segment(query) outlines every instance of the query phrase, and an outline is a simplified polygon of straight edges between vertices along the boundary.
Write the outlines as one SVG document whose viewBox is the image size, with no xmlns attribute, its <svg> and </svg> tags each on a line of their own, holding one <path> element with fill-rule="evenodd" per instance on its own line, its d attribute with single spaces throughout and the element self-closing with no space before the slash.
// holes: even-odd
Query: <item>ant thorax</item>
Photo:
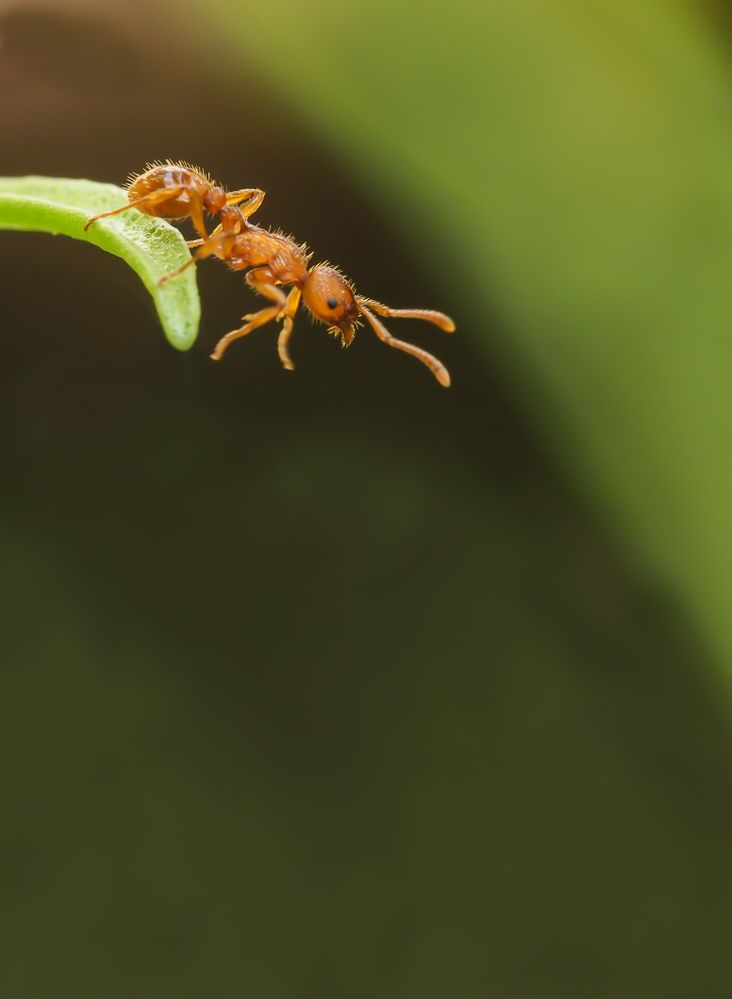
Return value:
<svg viewBox="0 0 732 999">
<path fill-rule="evenodd" d="M 298 245 L 292 240 L 280 234 L 254 226 L 247 226 L 245 230 L 236 235 L 231 243 L 230 256 L 242 262 L 247 260 L 247 266 L 267 266 L 275 279 L 283 284 L 303 285 L 307 278 L 307 256 L 304 248 Z"/>
</svg>

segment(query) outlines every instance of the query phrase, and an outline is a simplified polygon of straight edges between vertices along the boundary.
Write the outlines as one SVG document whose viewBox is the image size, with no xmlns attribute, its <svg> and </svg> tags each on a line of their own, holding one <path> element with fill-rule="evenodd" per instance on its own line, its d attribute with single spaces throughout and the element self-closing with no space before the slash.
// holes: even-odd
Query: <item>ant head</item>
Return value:
<svg viewBox="0 0 732 999">
<path fill-rule="evenodd" d="M 325 264 L 320 264 L 310 270 L 302 290 L 303 302 L 314 318 L 325 323 L 335 332 L 340 332 L 343 345 L 347 346 L 353 339 L 359 311 L 353 290 L 349 282 L 338 270 Z"/>
<path fill-rule="evenodd" d="M 226 204 L 226 193 L 223 188 L 216 186 L 211 186 L 203 197 L 203 202 L 205 209 L 213 214 L 217 214 L 223 209 Z"/>
</svg>

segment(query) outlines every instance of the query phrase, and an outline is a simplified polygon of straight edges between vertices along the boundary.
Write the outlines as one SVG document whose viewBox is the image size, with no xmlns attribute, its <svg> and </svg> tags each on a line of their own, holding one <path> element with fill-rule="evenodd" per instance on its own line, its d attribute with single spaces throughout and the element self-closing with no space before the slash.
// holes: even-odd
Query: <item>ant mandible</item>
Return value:
<svg viewBox="0 0 732 999">
<path fill-rule="evenodd" d="M 248 270 L 245 279 L 252 289 L 272 301 L 274 305 L 243 317 L 245 325 L 226 334 L 217 344 L 210 357 L 218 361 L 232 342 L 273 320 L 282 321 L 277 347 L 281 362 L 287 370 L 295 369 L 287 348 L 300 300 L 315 319 L 327 325 L 329 333 L 340 337 L 342 346 L 347 348 L 353 340 L 360 316 L 364 317 L 378 337 L 389 346 L 410 354 L 425 364 L 443 387 L 450 386 L 450 375 L 443 364 L 425 350 L 394 337 L 377 316 L 421 319 L 431 322 L 446 332 L 453 332 L 456 326 L 450 317 L 440 312 L 420 309 L 394 309 L 356 293 L 354 286 L 337 268 L 325 262 L 309 267 L 311 254 L 305 244 L 297 245 L 293 239 L 281 233 L 262 228 L 247 221 L 250 211 L 243 212 L 238 208 L 225 206 L 219 210 L 220 224 L 210 237 L 188 244 L 200 247 L 187 263 L 162 279 L 160 285 L 175 277 L 189 266 L 206 257 L 214 256 L 225 262 L 231 270 Z M 278 285 L 292 286 L 287 296 Z"/>
<path fill-rule="evenodd" d="M 85 231 L 96 221 L 119 214 L 133 208 L 152 216 L 176 220 L 190 217 L 197 232 L 202 239 L 207 239 L 208 235 L 204 220 L 204 210 L 216 215 L 226 206 L 246 204 L 241 210 L 243 218 L 251 215 L 261 204 L 265 195 L 264 191 L 254 188 L 228 192 L 198 168 L 183 162 L 166 161 L 161 163 L 148 164 L 142 173 L 129 175 L 126 186 L 128 203 L 117 209 L 99 214 L 89 219 L 84 226 Z"/>
</svg>

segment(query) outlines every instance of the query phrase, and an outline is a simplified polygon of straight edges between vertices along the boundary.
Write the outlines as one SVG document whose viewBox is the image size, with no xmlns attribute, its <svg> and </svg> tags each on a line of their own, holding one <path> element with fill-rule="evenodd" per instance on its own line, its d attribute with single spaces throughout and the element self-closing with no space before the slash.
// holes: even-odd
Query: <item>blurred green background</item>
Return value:
<svg viewBox="0 0 732 999">
<path fill-rule="evenodd" d="M 731 23 L 722 4 L 560 0 L 371 4 L 289 0 L 276 8 L 219 0 L 207 5 L 6 2 L 0 12 L 0 170 L 120 181 L 153 157 L 199 160 L 228 186 L 264 186 L 263 224 L 283 227 L 344 268 L 364 293 L 394 305 L 442 308 L 457 318 L 457 334 L 394 321 L 392 330 L 438 354 L 454 376 L 450 391 L 364 330 L 348 353 L 301 318 L 292 339 L 296 373 L 283 373 L 267 329 L 236 345 L 219 367 L 206 361 L 213 342 L 253 305 L 242 280 L 212 263 L 200 269 L 205 322 L 194 351 L 179 356 L 164 341 L 143 288 L 124 265 L 84 244 L 32 234 L 0 233 L 4 341 L 0 396 L 2 603 L 0 698 L 1 994 L 16 997 L 421 997 L 720 997 L 729 995 L 728 927 L 732 911 L 729 696 L 732 671 L 730 430 L 732 210 Z"/>
</svg>

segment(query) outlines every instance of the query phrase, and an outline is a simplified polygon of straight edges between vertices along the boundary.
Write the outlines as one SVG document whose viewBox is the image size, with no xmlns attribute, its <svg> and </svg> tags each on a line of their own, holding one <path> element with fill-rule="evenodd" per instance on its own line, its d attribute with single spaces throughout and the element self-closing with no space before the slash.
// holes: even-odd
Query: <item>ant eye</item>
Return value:
<svg viewBox="0 0 732 999">
<path fill-rule="evenodd" d="M 333 296 L 329 296 L 326 303 L 329 309 L 333 310 L 337 307 L 338 303 L 337 299 Z"/>
</svg>

